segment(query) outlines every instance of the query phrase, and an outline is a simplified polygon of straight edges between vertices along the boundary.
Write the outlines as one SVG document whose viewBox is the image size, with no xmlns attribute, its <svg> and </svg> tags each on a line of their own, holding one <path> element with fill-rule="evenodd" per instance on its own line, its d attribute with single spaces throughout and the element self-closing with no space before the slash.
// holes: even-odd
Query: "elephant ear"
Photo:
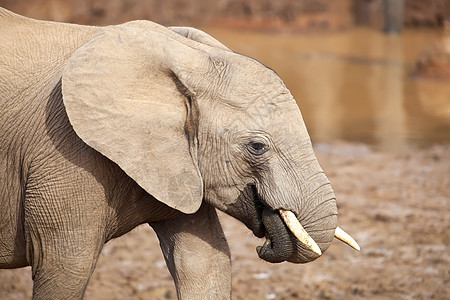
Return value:
<svg viewBox="0 0 450 300">
<path fill-rule="evenodd" d="M 223 50 L 230 51 L 232 51 L 230 49 L 215 39 L 211 36 L 204 32 L 195 28 L 189 27 L 179 27 L 175 26 L 173 27 L 169 27 L 171 30 L 177 33 L 182 36 L 187 38 L 198 42 L 209 46 L 219 48 Z"/>
<path fill-rule="evenodd" d="M 153 23 L 157 31 L 125 25 L 105 27 L 88 43 L 79 48 L 68 60 L 62 75 L 62 85 L 63 101 L 70 121 L 75 131 L 84 142 L 117 164 L 146 191 L 160 201 L 184 213 L 194 213 L 200 207 L 203 196 L 203 183 L 197 162 L 197 134 L 198 110 L 195 98 L 196 88 L 193 83 L 198 82 L 204 77 L 208 69 L 208 58 L 205 54 L 174 39 L 163 33 L 170 30 Z"/>
<path fill-rule="evenodd" d="M 174 39 L 198 49 L 203 49 L 205 52 L 205 48 L 201 46 L 204 45 L 216 48 L 227 51 L 232 52 L 230 49 L 211 36 L 204 32 L 195 28 L 190 27 L 186 27 L 174 26 L 166 28 L 155 23 L 143 20 L 138 20 L 132 21 L 123 24 L 129 27 L 136 27 L 140 28 L 147 29 L 157 32 L 164 32 L 165 34 L 170 36 Z M 197 42 L 197 44 L 190 43 L 190 40 Z M 168 31 L 169 28 L 172 32 Z"/>
</svg>

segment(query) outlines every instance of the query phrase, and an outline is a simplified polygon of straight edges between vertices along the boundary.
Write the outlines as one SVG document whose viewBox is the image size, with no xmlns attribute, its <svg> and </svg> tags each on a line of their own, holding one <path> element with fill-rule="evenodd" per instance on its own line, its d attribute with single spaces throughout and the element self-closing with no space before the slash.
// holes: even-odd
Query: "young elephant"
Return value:
<svg viewBox="0 0 450 300">
<path fill-rule="evenodd" d="M 165 259 L 175 282 L 179 299 L 222 299 L 230 297 L 230 253 L 214 208 L 219 209 L 240 220 L 258 237 L 266 237 L 265 244 L 257 248 L 258 256 L 266 261 L 304 263 L 316 259 L 330 244 L 334 236 L 346 236 L 337 227 L 337 211 L 335 197 L 328 181 L 316 159 L 300 112 L 291 94 L 276 73 L 254 60 L 233 52 L 203 32 L 190 28 L 166 28 L 148 21 L 136 21 L 116 26 L 92 27 L 30 20 L 0 8 L 0 206 L 0 268 L 13 268 L 31 265 L 34 280 L 33 295 L 35 299 L 74 299 L 82 297 L 104 243 L 129 231 L 140 224 L 149 223 L 157 233 Z"/>
</svg>

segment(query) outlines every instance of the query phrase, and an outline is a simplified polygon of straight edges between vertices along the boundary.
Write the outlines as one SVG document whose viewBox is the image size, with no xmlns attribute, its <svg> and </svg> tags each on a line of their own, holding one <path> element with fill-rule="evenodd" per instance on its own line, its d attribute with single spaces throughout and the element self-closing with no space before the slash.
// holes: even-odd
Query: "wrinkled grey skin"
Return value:
<svg viewBox="0 0 450 300">
<path fill-rule="evenodd" d="M 179 298 L 192 299 L 228 299 L 231 294 L 231 270 L 229 249 L 216 213 L 215 207 L 243 222 L 257 236 L 271 239 L 259 250 L 259 256 L 266 261 L 303 263 L 316 259 L 317 255 L 298 243 L 278 216 L 277 209 L 292 210 L 323 252 L 332 241 L 337 222 L 337 212 L 334 194 L 314 155 L 302 116 L 292 96 L 276 74 L 253 59 L 234 53 L 203 32 L 190 28 L 165 28 L 151 22 L 139 21 L 101 28 L 29 20 L 0 8 L 0 268 L 15 268 L 31 265 L 34 283 L 32 296 L 36 299 L 76 299 L 82 297 L 104 243 L 128 232 L 140 224 L 149 223 L 157 233 L 166 262 L 175 282 Z"/>
</svg>

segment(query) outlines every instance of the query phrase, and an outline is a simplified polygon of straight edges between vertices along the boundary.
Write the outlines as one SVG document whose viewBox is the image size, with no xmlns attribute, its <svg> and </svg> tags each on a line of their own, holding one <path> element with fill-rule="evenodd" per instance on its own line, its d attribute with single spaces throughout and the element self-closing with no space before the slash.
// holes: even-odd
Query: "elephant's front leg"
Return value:
<svg viewBox="0 0 450 300">
<path fill-rule="evenodd" d="M 157 233 L 166 262 L 175 282 L 179 299 L 231 299 L 231 270 L 230 251 L 215 209 L 207 204 L 203 204 L 199 211 L 191 215 L 184 214 L 174 220 L 155 223 L 150 224 Z"/>
</svg>

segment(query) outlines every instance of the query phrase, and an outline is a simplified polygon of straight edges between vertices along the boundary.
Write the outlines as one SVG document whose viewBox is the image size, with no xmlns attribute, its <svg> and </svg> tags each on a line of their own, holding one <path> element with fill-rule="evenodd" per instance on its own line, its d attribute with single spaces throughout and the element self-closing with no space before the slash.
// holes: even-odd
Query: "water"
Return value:
<svg viewBox="0 0 450 300">
<path fill-rule="evenodd" d="M 325 142 L 335 140 L 343 140 L 363 142 L 385 150 L 397 150 L 410 145 L 426 146 L 450 142 L 450 83 L 446 82 L 414 78 L 413 74 L 416 60 L 426 47 L 442 38 L 442 33 L 428 30 L 406 30 L 401 36 L 389 36 L 370 29 L 356 29 L 346 32 L 326 34 L 281 35 L 231 31 L 220 29 L 206 29 L 206 31 L 235 51 L 255 58 L 276 71 L 284 81 L 294 96 L 302 112 L 313 142 Z"/>
</svg>

